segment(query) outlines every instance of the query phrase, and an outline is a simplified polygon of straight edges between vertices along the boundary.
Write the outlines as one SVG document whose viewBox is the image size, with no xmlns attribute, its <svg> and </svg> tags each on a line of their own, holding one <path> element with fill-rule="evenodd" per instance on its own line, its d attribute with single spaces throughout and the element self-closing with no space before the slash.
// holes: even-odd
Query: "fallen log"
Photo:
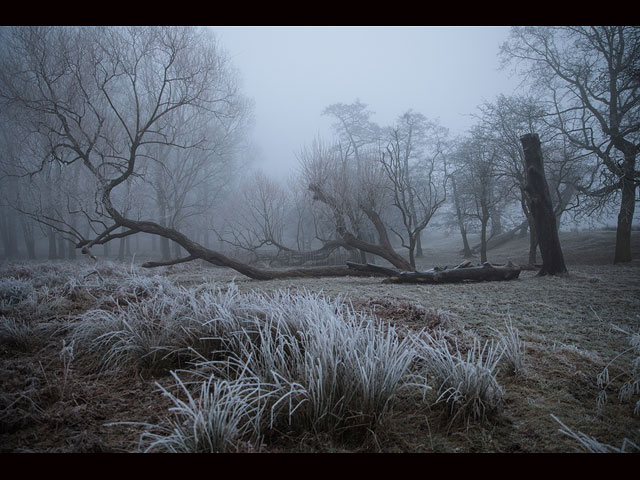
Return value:
<svg viewBox="0 0 640 480">
<path fill-rule="evenodd" d="M 425 283 L 430 284 L 459 283 L 469 281 L 504 281 L 518 278 L 521 271 L 521 267 L 510 262 L 503 266 L 495 266 L 487 262 L 482 265 L 472 266 L 470 261 L 466 261 L 453 268 L 443 267 L 436 267 L 426 271 L 400 272 L 389 268 L 371 264 L 358 264 L 348 261 L 347 266 L 351 269 L 378 275 L 382 274 L 388 276 L 384 283 Z"/>
</svg>

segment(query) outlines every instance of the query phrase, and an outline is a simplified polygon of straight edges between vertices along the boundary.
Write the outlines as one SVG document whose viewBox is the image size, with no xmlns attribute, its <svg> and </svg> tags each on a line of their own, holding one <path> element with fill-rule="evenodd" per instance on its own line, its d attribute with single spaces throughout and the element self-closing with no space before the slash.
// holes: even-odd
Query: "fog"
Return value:
<svg viewBox="0 0 640 480">
<path fill-rule="evenodd" d="M 381 125 L 391 124 L 397 116 L 410 109 L 440 121 L 453 135 L 462 134 L 473 124 L 472 116 L 483 101 L 493 101 L 498 94 L 508 95 L 516 89 L 519 80 L 499 68 L 498 49 L 508 36 L 510 27 L 211 27 L 240 73 L 244 93 L 255 100 L 255 118 L 254 137 L 258 151 L 255 166 L 275 175 L 287 174 L 296 164 L 295 155 L 304 143 L 309 143 L 316 135 L 331 138 L 330 119 L 322 114 L 324 107 L 339 102 L 347 104 L 359 99 L 374 112 L 372 120 Z"/>
<path fill-rule="evenodd" d="M 71 26 L 0 26 L 0 451 L 11 453 L 556 453 L 582 450 L 593 453 L 640 453 L 640 169 L 640 26 L 413 27 Z"/>
<path fill-rule="evenodd" d="M 199 259 L 263 280 L 287 274 L 262 267 L 344 265 L 347 257 L 361 263 L 383 260 L 403 271 L 414 270 L 430 234 L 458 236 L 465 259 L 479 253 L 482 264 L 489 259 L 487 251 L 515 237 L 528 237 L 528 265 L 536 265 L 539 241 L 534 224 L 531 165 L 527 164 L 524 140 L 532 139 L 544 181 L 537 184 L 546 204 L 544 223 L 565 231 L 605 227 L 616 232 L 616 261 L 631 261 L 630 240 L 635 212 L 638 103 L 636 74 L 640 37 L 638 27 L 394 27 L 106 26 L 0 26 L 0 237 L 5 258 L 76 258 L 76 253 L 114 257 L 109 245 L 117 245 L 117 259 L 145 257 L 147 267 L 167 266 Z M 602 35 L 617 39 L 615 56 L 598 41 Z"/>
</svg>

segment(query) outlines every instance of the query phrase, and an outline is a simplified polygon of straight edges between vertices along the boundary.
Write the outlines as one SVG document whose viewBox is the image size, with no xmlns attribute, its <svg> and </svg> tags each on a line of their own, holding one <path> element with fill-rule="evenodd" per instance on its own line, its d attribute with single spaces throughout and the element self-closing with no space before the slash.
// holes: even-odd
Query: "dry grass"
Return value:
<svg viewBox="0 0 640 480">
<path fill-rule="evenodd" d="M 0 277 L 30 281 L 35 291 L 3 311 L 0 371 L 0 451 L 135 451 L 143 426 L 112 426 L 121 422 L 160 424 L 174 403 L 156 389 L 155 382 L 165 385 L 173 378 L 166 372 L 159 377 L 92 372 L 81 361 L 79 342 L 70 350 L 73 319 L 93 308 L 112 313 L 149 296 L 144 288 L 153 282 L 155 288 L 171 288 L 165 279 L 189 288 L 204 284 L 220 286 L 223 292 L 234 278 L 239 292 L 320 292 L 329 299 L 345 297 L 356 309 L 375 313 L 380 320 L 388 321 L 401 334 L 439 326 L 458 341 L 463 359 L 476 340 L 482 342 L 512 335 L 515 329 L 523 349 L 518 375 L 513 375 L 505 353 L 496 367 L 495 378 L 503 391 L 500 411 L 482 421 L 472 421 L 450 429 L 449 409 L 435 404 L 437 387 L 427 405 L 409 393 L 399 395 L 382 429 L 367 443 L 346 444 L 320 435 L 302 435 L 284 431 L 255 448 L 263 451 L 340 451 L 465 452 L 568 452 L 586 450 L 581 440 L 620 449 L 640 445 L 640 418 L 634 411 L 638 396 L 618 397 L 621 390 L 631 379 L 633 357 L 618 357 L 630 348 L 631 335 L 640 328 L 640 259 L 623 265 L 611 265 L 614 232 L 596 232 L 581 234 L 563 234 L 561 240 L 570 274 L 562 277 L 535 277 L 535 272 L 525 271 L 514 281 L 451 285 L 385 285 L 377 278 L 302 279 L 255 282 L 229 270 L 194 264 L 157 269 L 151 272 L 137 271 L 135 285 L 122 282 L 130 277 L 130 265 L 106 264 L 95 275 L 89 263 L 79 269 L 60 262 L 51 262 L 38 269 L 25 265 L 0 265 Z M 445 238 L 429 238 L 421 267 L 452 265 L 460 260 L 456 245 Z M 526 238 L 489 252 L 489 260 L 497 263 L 527 260 Z M 634 234 L 634 257 L 640 258 L 640 237 Z M 598 408 L 597 401 L 604 385 L 609 399 Z M 598 376 L 607 367 L 610 381 L 598 384 Z M 39 341 L 11 344 L 13 340 L 30 337 Z"/>
</svg>

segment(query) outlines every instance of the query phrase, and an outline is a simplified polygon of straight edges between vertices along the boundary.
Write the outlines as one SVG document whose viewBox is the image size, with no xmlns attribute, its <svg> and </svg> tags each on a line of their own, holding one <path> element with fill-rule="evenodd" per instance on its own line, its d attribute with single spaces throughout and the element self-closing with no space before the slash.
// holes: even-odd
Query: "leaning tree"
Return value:
<svg viewBox="0 0 640 480">
<path fill-rule="evenodd" d="M 106 219 L 103 229 L 92 238 L 85 238 L 76 232 L 77 245 L 87 254 L 93 246 L 142 232 L 161 236 L 177 243 L 189 253 L 186 257 L 165 262 L 174 263 L 199 258 L 218 264 L 234 267 L 251 276 L 260 277 L 260 273 L 201 246 L 176 229 L 151 221 L 128 217 L 117 199 L 126 186 L 141 176 L 148 161 L 165 167 L 172 151 L 211 148 L 206 129 L 197 138 L 186 134 L 176 120 L 217 122 L 223 125 L 232 125 L 245 112 L 234 74 L 212 35 L 201 29 L 164 27 L 145 28 L 67 27 L 17 27 L 2 29 L 4 47 L 1 59 L 0 97 L 5 104 L 20 110 L 19 119 L 29 125 L 32 140 L 40 146 L 41 165 L 54 164 L 65 166 L 80 164 L 94 177 L 96 203 L 100 205 L 100 212 Z"/>
<path fill-rule="evenodd" d="M 574 147 L 563 137 L 558 137 L 555 131 L 547 126 L 543 120 L 545 113 L 537 99 L 525 96 L 509 96 L 499 95 L 494 102 L 486 102 L 479 107 L 477 132 L 484 140 L 494 146 L 498 153 L 496 170 L 498 175 L 512 184 L 510 191 L 524 213 L 529 230 L 529 264 L 535 264 L 538 242 L 534 221 L 525 191 L 527 182 L 525 161 L 520 139 L 523 134 L 536 133 L 540 137 L 545 156 L 545 170 L 558 227 L 562 214 L 571 208 L 579 188 L 584 184 L 588 171 L 583 153 Z M 517 230 L 522 230 L 522 222 L 510 231 L 495 239 L 495 241 L 512 238 Z"/>
<path fill-rule="evenodd" d="M 229 267 L 254 279 L 269 279 L 285 276 L 358 274 L 345 268 L 279 272 L 258 269 L 203 246 L 177 229 L 148 219 L 128 216 L 122 202 L 127 185 L 144 178 L 152 169 L 146 168 L 150 162 L 164 168 L 171 152 L 201 149 L 215 162 L 216 147 L 208 133 L 211 129 L 198 130 L 198 135 L 181 127 L 186 122 L 206 122 L 219 125 L 219 132 L 240 123 L 241 116 L 246 114 L 245 101 L 239 90 L 234 72 L 210 31 L 197 28 L 177 27 L 8 27 L 0 30 L 4 47 L 0 55 L 0 100 L 4 107 L 16 111 L 15 122 L 20 122 L 30 134 L 29 139 L 38 155 L 35 168 L 27 174 L 36 174 L 48 165 L 67 167 L 80 164 L 93 179 L 85 183 L 94 187 L 94 209 L 81 212 L 94 227 L 103 226 L 95 235 L 84 235 L 79 230 L 66 229 L 76 240 L 76 247 L 91 256 L 91 247 L 140 233 L 155 235 L 175 242 L 187 252 L 186 256 L 165 261 L 147 262 L 142 266 L 151 267 L 174 264 L 200 259 L 216 265 Z"/>
</svg>

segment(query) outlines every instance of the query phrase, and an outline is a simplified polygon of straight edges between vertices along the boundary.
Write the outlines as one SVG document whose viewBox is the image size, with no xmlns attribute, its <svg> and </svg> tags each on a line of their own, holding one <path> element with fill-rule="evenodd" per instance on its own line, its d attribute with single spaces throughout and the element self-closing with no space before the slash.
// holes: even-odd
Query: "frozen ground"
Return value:
<svg viewBox="0 0 640 480">
<path fill-rule="evenodd" d="M 640 446 L 640 416 L 634 413 L 638 393 L 621 402 L 617 396 L 624 384 L 633 379 L 634 351 L 629 351 L 633 334 L 640 331 L 640 260 L 623 265 L 612 265 L 614 232 L 563 233 L 561 239 L 569 274 L 562 277 L 536 277 L 533 271 L 523 271 L 516 281 L 446 285 L 385 285 L 380 278 L 326 278 L 256 282 L 229 270 L 193 264 L 136 272 L 142 277 L 161 275 L 175 284 L 196 288 L 212 284 L 224 289 L 233 281 L 240 291 L 313 291 L 350 301 L 356 309 L 370 311 L 401 329 L 416 331 L 429 326 L 427 312 L 439 312 L 440 326 L 454 332 L 461 343 L 470 337 L 492 338 L 510 321 L 525 342 L 524 368 L 518 376 L 504 371 L 497 375 L 506 399 L 499 415 L 490 421 L 449 428 L 442 406 L 416 407 L 409 402 L 401 403 L 392 413 L 388 426 L 372 444 L 341 444 L 316 436 L 283 438 L 259 446 L 259 451 L 327 451 L 496 452 L 564 452 L 580 450 L 580 442 L 560 432 L 553 415 L 575 432 L 580 431 L 602 443 L 619 447 L 625 438 Z M 38 302 L 20 308 L 5 302 L 0 313 L 5 323 L 0 351 L 0 451 L 73 452 L 104 451 L 136 451 L 141 426 L 109 426 L 115 422 L 161 422 L 171 405 L 154 384 L 169 379 L 168 373 L 121 372 L 117 374 L 92 372 L 62 353 L 69 338 L 69 319 L 91 308 L 113 309 L 118 301 L 117 286 L 131 266 L 108 263 L 99 269 L 104 286 L 111 277 L 111 298 L 81 286 L 97 281 L 90 262 L 83 267 L 46 263 L 18 267 L 4 263 L 0 269 L 0 279 L 15 278 L 31 282 Z M 427 238 L 422 267 L 454 265 L 461 261 L 456 238 Z M 489 253 L 493 263 L 521 262 L 527 259 L 527 239 L 519 239 Z M 9 319 L 28 328 L 29 338 L 20 346 L 17 332 L 6 329 Z M 598 377 L 607 365 L 611 381 L 604 404 Z M 61 301 L 59 279 L 75 275 L 76 289 L 68 287 Z M 634 234 L 634 258 L 640 258 L 640 235 Z"/>
</svg>

